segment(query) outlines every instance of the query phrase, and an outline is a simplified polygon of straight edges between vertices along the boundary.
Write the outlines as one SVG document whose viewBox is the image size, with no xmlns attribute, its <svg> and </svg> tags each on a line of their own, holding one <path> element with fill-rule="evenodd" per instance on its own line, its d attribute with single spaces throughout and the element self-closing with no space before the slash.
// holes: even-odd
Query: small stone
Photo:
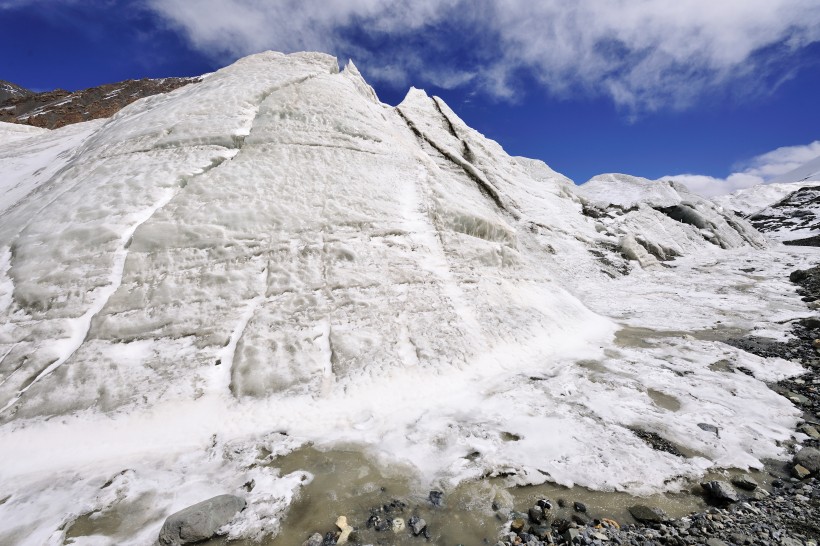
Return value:
<svg viewBox="0 0 820 546">
<path fill-rule="evenodd" d="M 564 540 L 569 544 L 580 543 L 582 535 L 580 531 L 575 528 L 571 528 L 566 530 L 566 531 L 563 535 Z"/>
<path fill-rule="evenodd" d="M 664 511 L 658 508 L 649 507 L 644 505 L 636 505 L 629 508 L 629 512 L 635 520 L 641 523 L 660 523 L 668 519 L 668 518 Z"/>
<path fill-rule="evenodd" d="M 820 432 L 813 426 L 806 424 L 801 427 L 801 431 L 807 435 L 811 438 L 816 440 L 820 438 Z"/>
<path fill-rule="evenodd" d="M 243 498 L 230 495 L 219 495 L 186 508 L 168 516 L 160 532 L 158 540 L 159 544 L 165 546 L 179 546 L 207 540 L 215 536 L 218 530 L 233 519 L 236 514 L 245 508 L 246 502 Z"/>
<path fill-rule="evenodd" d="M 551 527 L 544 525 L 537 525 L 539 526 L 534 526 L 530 529 L 531 533 L 535 535 L 538 539 L 542 540 L 546 540 L 551 534 Z"/>
<path fill-rule="evenodd" d="M 740 499 L 734 489 L 726 482 L 717 480 L 701 483 L 701 486 L 704 490 L 708 498 L 717 503 L 727 503 L 736 502 Z"/>
<path fill-rule="evenodd" d="M 809 399 L 803 395 L 791 391 L 787 391 L 787 396 L 794 404 L 801 405 L 809 405 Z"/>
<path fill-rule="evenodd" d="M 605 542 L 610 540 L 609 537 L 599 532 L 594 532 L 590 534 L 591 538 Z"/>
<path fill-rule="evenodd" d="M 346 544 L 352 531 L 353 531 L 353 527 L 349 525 L 345 516 L 340 516 L 337 518 L 336 525 L 340 529 L 340 534 L 336 541 L 337 544 L 341 545 Z"/>
<path fill-rule="evenodd" d="M 515 518 L 510 524 L 510 530 L 515 533 L 519 533 L 522 532 L 527 522 L 522 518 Z"/>
<path fill-rule="evenodd" d="M 416 516 L 412 516 L 408 521 L 409 526 L 414 536 L 419 536 L 426 528 L 427 524 L 425 520 Z M 522 527 L 523 530 L 523 524 Z"/>
<path fill-rule="evenodd" d="M 401 518 L 396 518 L 392 520 L 391 525 L 392 530 L 394 533 L 398 533 L 406 528 L 405 521 Z"/>
<path fill-rule="evenodd" d="M 573 513 L 571 517 L 572 521 L 581 526 L 585 526 L 591 521 L 589 517 L 584 513 Z"/>
<path fill-rule="evenodd" d="M 736 476 L 731 479 L 731 483 L 737 487 L 749 491 L 754 491 L 758 486 L 754 479 L 748 474 L 741 474 L 743 475 Z"/>
<path fill-rule="evenodd" d="M 715 426 L 710 424 L 704 423 L 698 423 L 697 426 L 703 430 L 707 432 L 711 432 L 717 436 L 719 436 L 719 431 L 718 427 Z"/>
<path fill-rule="evenodd" d="M 443 498 L 443 492 L 436 490 L 431 490 L 429 493 L 428 498 L 432 505 L 438 507 L 442 506 Z"/>
<path fill-rule="evenodd" d="M 389 520 L 385 519 L 379 519 L 375 526 L 375 530 L 378 532 L 382 532 L 385 531 L 391 527 L 391 523 Z"/>
<path fill-rule="evenodd" d="M 541 507 L 536 505 L 532 507 L 528 510 L 528 515 L 530 522 L 536 524 L 541 523 L 544 519 L 544 513 Z"/>
<path fill-rule="evenodd" d="M 586 507 L 583 503 L 575 501 L 573 505 L 575 511 L 578 512 L 582 513 L 586 513 L 587 509 Z"/>
<path fill-rule="evenodd" d="M 323 540 L 322 534 L 315 533 L 309 537 L 305 542 L 303 542 L 302 546 L 322 546 Z"/>
<path fill-rule="evenodd" d="M 802 480 L 810 476 L 811 472 L 803 466 L 798 464 L 793 467 L 793 471 L 796 477 Z"/>
</svg>

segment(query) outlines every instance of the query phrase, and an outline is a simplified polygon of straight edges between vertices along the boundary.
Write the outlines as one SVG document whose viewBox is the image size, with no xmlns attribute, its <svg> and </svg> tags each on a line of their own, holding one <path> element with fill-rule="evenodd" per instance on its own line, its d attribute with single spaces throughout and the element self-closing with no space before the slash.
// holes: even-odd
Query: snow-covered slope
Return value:
<svg viewBox="0 0 820 546">
<path fill-rule="evenodd" d="M 621 248 L 625 254 L 636 259 L 644 266 L 652 266 L 675 257 L 700 252 L 711 246 L 728 249 L 746 246 L 761 247 L 765 244 L 763 238 L 746 221 L 724 212 L 712 202 L 691 192 L 683 185 L 669 181 L 657 181 L 621 174 L 604 174 L 593 178 L 578 189 L 579 193 L 590 201 L 587 213 L 598 217 L 608 233 L 619 236 Z"/>
<path fill-rule="evenodd" d="M 107 120 L 67 127 L 1 146 L 0 294 L 0 544 L 61 544 L 79 514 L 114 515 L 125 523 L 102 534 L 74 537 L 75 544 L 150 544 L 167 514 L 220 492 L 242 493 L 249 507 L 229 532 L 251 538 L 276 531 L 281 516 L 309 474 L 278 474 L 275 457 L 310 442 L 319 447 L 355 445 L 384 461 L 408 463 L 425 482 L 445 486 L 486 475 L 514 474 L 520 483 L 554 482 L 641 492 L 680 487 L 713 465 L 747 467 L 782 453 L 798 412 L 761 383 L 799 371 L 786 361 L 766 361 L 716 343 L 683 339 L 678 332 L 711 328 L 716 321 L 740 328 L 799 312 L 797 297 L 767 304 L 783 285 L 752 282 L 734 266 L 760 245 L 755 233 L 673 184 L 658 199 L 636 179 L 609 179 L 630 186 L 628 200 L 605 198 L 604 179 L 587 183 L 580 197 L 571 182 L 539 161 L 515 158 L 463 123 L 445 103 L 414 88 L 397 108 L 382 104 L 351 62 L 341 72 L 334 58 L 320 54 L 266 53 L 245 58 L 193 85 L 135 102 Z M 612 341 L 620 321 L 636 328 L 657 328 L 662 305 L 679 286 L 679 319 L 668 319 L 667 343 L 649 346 Z M 641 234 L 640 248 L 682 256 L 671 269 L 645 272 L 622 256 Z M 653 450 L 629 430 L 648 429 L 698 453 L 688 459 Z M 757 378 L 712 370 L 710 364 L 720 357 L 753 371 Z M 652 401 L 661 390 L 680 401 L 673 413 Z M 718 282 L 699 271 L 713 262 L 729 269 Z M 726 429 L 719 441 L 696 425 L 704 421 Z M 780 267 L 769 255 L 761 267 Z"/>
</svg>

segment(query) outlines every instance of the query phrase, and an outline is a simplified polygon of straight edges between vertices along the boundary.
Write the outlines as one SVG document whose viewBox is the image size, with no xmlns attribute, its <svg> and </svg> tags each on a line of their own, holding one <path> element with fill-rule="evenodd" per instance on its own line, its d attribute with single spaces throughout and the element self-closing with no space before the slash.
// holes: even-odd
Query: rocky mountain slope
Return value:
<svg viewBox="0 0 820 546">
<path fill-rule="evenodd" d="M 640 493 L 679 490 L 711 468 L 760 468 L 766 459 L 786 458 L 800 412 L 765 384 L 798 374 L 801 366 L 782 359 L 757 356 L 718 341 L 724 334 L 753 329 L 784 337 L 785 323 L 807 310 L 789 288 L 783 272 L 812 260 L 798 249 L 769 248 L 749 224 L 673 184 L 658 187 L 622 174 L 600 177 L 580 189 L 540 161 L 514 157 L 467 125 L 440 99 L 413 88 L 398 107 L 382 104 L 351 62 L 342 69 L 330 55 L 266 53 L 245 58 L 188 86 L 135 101 L 110 117 L 48 131 L 0 124 L 0 132 L 13 137 L 0 143 L 0 530 L 0 544 L 150 544 L 169 514 L 219 494 L 242 496 L 244 511 L 225 531 L 232 537 L 252 539 L 276 534 L 295 496 L 324 468 L 306 462 L 285 473 L 283 460 L 300 448 L 357 450 L 364 461 L 380 461 L 420 487 L 450 488 L 499 475 L 517 484 L 553 483 Z M 679 446 L 677 453 L 657 449 L 649 437 Z"/>
<path fill-rule="evenodd" d="M 71 92 L 60 89 L 41 93 L 35 93 L 9 82 L 0 81 L 0 122 L 16 123 L 51 129 L 79 122 L 109 117 L 125 106 L 139 99 L 160 93 L 167 93 L 181 86 L 197 82 L 198 78 L 164 78 L 132 80 Z"/>
</svg>

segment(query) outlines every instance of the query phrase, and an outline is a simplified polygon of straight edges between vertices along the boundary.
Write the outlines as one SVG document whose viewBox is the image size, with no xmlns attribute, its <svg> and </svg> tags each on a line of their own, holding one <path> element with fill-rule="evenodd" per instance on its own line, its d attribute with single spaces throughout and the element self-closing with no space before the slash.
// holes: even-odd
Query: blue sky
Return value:
<svg viewBox="0 0 820 546">
<path fill-rule="evenodd" d="M 600 172 L 624 172 L 652 178 L 684 174 L 705 175 L 691 180 L 702 192 L 717 193 L 764 180 L 820 153 L 820 0 L 609 0 L 543 1 L 505 0 L 417 0 L 409 3 L 384 0 L 85 0 L 0 0 L 0 78 L 37 90 L 60 87 L 72 90 L 129 78 L 195 75 L 218 68 L 244 55 L 265 49 L 326 51 L 345 59 L 351 56 L 385 103 L 397 104 L 411 84 L 443 97 L 468 124 L 501 143 L 509 153 L 539 158 L 579 183 Z"/>
</svg>

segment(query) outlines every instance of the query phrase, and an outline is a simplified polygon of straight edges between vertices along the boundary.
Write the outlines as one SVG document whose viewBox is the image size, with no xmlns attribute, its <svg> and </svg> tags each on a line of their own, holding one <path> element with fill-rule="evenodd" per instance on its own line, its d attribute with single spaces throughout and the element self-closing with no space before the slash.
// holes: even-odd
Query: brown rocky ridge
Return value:
<svg viewBox="0 0 820 546">
<path fill-rule="evenodd" d="M 73 92 L 60 89 L 52 91 L 37 93 L 8 82 L 0 80 L 0 122 L 16 123 L 52 129 L 75 123 L 111 116 L 127 105 L 141 98 L 157 94 L 170 92 L 184 85 L 199 82 L 200 78 L 172 78 L 150 79 L 145 78 L 103 85 Z"/>
</svg>

